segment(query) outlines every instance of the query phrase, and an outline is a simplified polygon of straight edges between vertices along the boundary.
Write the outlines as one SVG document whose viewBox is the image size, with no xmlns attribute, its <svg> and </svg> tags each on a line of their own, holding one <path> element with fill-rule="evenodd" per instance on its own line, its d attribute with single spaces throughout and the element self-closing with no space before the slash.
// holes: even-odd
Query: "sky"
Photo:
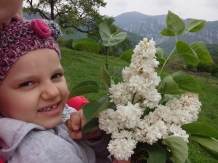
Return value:
<svg viewBox="0 0 218 163">
<path fill-rule="evenodd" d="M 100 14 L 109 16 L 114 17 L 126 12 L 131 12 L 135 11 L 144 14 L 152 16 L 157 15 L 167 15 L 168 11 L 170 11 L 177 15 L 181 18 L 184 19 L 189 18 L 198 19 L 202 19 L 208 21 L 218 21 L 218 0 L 105 0 L 103 1 L 108 3 L 107 4 L 104 8 L 100 8 Z"/>
</svg>

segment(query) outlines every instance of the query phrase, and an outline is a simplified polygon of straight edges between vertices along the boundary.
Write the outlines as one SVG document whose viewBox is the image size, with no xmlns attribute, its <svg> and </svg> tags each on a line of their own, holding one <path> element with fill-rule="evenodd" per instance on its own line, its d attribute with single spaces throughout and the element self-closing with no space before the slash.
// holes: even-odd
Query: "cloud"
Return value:
<svg viewBox="0 0 218 163">
<path fill-rule="evenodd" d="M 200 19 L 204 19 L 208 21 L 218 20 L 218 16 L 217 18 L 218 12 L 218 0 L 134 0 L 136 1 L 130 0 L 106 0 L 104 1 L 108 3 L 104 9 L 100 9 L 100 13 L 103 14 L 110 16 L 116 16 L 123 13 L 128 12 L 136 11 L 147 15 L 160 15 L 167 14 L 169 10 L 178 15 L 183 19 L 188 18 Z"/>
</svg>

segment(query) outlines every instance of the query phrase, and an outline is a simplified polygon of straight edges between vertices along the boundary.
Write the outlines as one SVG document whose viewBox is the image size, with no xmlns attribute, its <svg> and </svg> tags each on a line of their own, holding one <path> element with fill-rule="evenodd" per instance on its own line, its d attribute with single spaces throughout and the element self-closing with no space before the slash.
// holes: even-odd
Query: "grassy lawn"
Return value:
<svg viewBox="0 0 218 163">
<path fill-rule="evenodd" d="M 106 94 L 104 86 L 100 76 L 100 68 L 103 64 L 100 58 L 104 59 L 104 56 L 98 56 L 100 55 L 84 52 L 75 51 L 65 48 L 61 48 L 62 53 L 62 57 L 61 61 L 63 66 L 65 70 L 65 74 L 68 84 L 70 90 L 77 84 L 83 81 L 91 80 L 96 81 L 99 85 L 100 89 L 100 93 L 98 94 L 87 95 L 86 97 L 90 99 L 97 99 L 102 96 Z M 218 83 L 218 79 L 207 77 L 200 77 L 196 76 L 196 78 L 199 82 L 205 94 L 200 95 L 200 101 L 202 102 L 202 106 L 198 121 L 205 123 L 212 126 L 218 131 L 218 86 L 214 83 Z M 189 142 L 189 158 L 192 163 L 218 163 L 218 160 L 213 159 L 211 156 L 206 153 L 197 145 L 193 142 Z M 109 66 L 109 70 L 113 71 L 121 67 L 129 65 L 125 62 L 113 57 L 109 57 L 109 61 L 113 61 Z M 121 80 L 120 78 L 116 80 Z"/>
</svg>

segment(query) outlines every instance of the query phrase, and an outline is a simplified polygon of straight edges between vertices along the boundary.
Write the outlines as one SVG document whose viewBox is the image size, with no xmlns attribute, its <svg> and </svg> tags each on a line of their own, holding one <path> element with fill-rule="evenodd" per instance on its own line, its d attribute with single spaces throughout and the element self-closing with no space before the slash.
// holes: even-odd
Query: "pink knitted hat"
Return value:
<svg viewBox="0 0 218 163">
<path fill-rule="evenodd" d="M 36 20 L 26 21 L 16 21 L 12 22 L 10 26 L 5 27 L 1 32 L 0 30 L 0 84 L 12 65 L 19 59 L 19 57 L 25 54 L 29 51 L 30 51 L 41 48 L 45 48 L 54 49 L 57 53 L 60 58 L 60 51 L 56 42 L 56 41 L 61 35 L 62 34 L 58 25 L 52 21 L 50 21 L 39 19 L 34 19 Z"/>
</svg>

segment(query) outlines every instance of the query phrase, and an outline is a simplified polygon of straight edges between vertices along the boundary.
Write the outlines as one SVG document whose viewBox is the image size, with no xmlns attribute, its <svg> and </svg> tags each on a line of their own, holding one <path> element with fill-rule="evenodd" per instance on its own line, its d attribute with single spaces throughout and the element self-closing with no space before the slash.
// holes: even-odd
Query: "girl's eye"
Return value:
<svg viewBox="0 0 218 163">
<path fill-rule="evenodd" d="M 25 82 L 19 85 L 19 87 L 27 87 L 32 85 L 34 83 L 29 81 L 27 82 Z"/>
<path fill-rule="evenodd" d="M 58 73 L 54 75 L 50 78 L 53 79 L 54 79 L 62 77 L 64 75 L 62 73 Z"/>
</svg>

